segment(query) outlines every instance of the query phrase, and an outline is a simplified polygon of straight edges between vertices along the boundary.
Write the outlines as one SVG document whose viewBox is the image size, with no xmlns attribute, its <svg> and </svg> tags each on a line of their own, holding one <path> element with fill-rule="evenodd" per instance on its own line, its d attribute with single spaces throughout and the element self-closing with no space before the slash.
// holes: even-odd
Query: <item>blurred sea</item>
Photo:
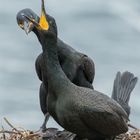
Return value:
<svg viewBox="0 0 140 140">
<path fill-rule="evenodd" d="M 119 0 L 115 1 L 111 0 L 73 0 L 69 1 L 63 0 L 60 1 L 56 0 L 46 0 L 46 5 L 48 13 L 56 19 L 59 37 L 76 49 L 90 56 L 94 60 L 96 67 L 96 74 L 94 83 L 94 87 L 98 90 L 103 92 L 111 96 L 113 81 L 117 71 L 123 71 L 127 70 L 133 73 L 140 78 L 140 4 L 140 0 Z M 1 0 L 0 9 L 0 120 L 3 124 L 3 117 L 7 117 L 12 122 L 16 125 L 21 126 L 25 128 L 38 130 L 43 120 L 43 115 L 40 110 L 39 104 L 38 93 L 40 82 L 36 75 L 34 63 L 36 58 L 42 50 L 35 35 L 32 33 L 27 36 L 17 25 L 16 20 L 16 15 L 19 10 L 26 8 L 30 8 L 40 16 L 40 0 L 26 0 L 22 1 L 18 0 Z M 130 102 L 131 112 L 130 121 L 136 126 L 140 128 L 140 80 L 132 94 Z M 56 125 L 50 118 L 49 126 Z"/>
</svg>

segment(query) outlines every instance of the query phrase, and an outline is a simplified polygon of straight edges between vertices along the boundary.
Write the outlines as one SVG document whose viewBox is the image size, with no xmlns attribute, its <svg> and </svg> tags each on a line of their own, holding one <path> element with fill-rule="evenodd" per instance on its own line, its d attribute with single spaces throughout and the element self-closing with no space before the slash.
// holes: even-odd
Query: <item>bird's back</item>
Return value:
<svg viewBox="0 0 140 140">
<path fill-rule="evenodd" d="M 128 129 L 126 122 L 127 119 L 128 121 L 128 117 L 126 113 L 118 103 L 111 99 L 107 96 L 99 92 L 91 90 L 87 88 L 83 88 L 75 86 L 73 86 L 73 87 L 70 92 L 72 92 L 67 94 L 67 96 L 62 104 L 63 104 L 63 107 L 61 107 L 60 103 L 58 108 L 60 109 L 62 108 L 64 109 L 60 111 L 57 111 L 62 114 L 58 114 L 59 118 L 60 125 L 62 125 L 66 129 L 80 135 L 84 137 L 92 138 L 97 135 L 110 136 L 114 136 L 127 131 Z"/>
<path fill-rule="evenodd" d="M 92 83 L 94 79 L 95 72 L 95 68 L 93 60 L 91 59 L 87 56 L 86 55 L 79 52 L 74 49 L 70 46 L 65 43 L 59 39 L 58 40 L 57 44 L 58 50 L 58 55 L 60 64 L 64 72 L 69 79 L 75 84 L 79 86 L 86 87 L 93 89 Z"/>
</svg>

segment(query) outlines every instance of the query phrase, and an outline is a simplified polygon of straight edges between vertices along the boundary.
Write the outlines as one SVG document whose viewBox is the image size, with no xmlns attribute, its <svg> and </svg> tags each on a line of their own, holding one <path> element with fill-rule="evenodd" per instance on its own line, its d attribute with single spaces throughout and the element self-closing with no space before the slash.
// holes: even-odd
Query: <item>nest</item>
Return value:
<svg viewBox="0 0 140 140">
<path fill-rule="evenodd" d="M 9 129 L 11 130 L 5 130 L 3 126 L 1 130 L 0 128 L 0 140 L 73 140 L 76 135 L 70 132 L 63 130 L 65 131 L 60 131 L 56 128 L 49 128 L 43 133 L 39 131 L 35 131 L 35 132 L 30 130 L 26 130 L 26 129 L 19 127 L 21 128 L 17 128 L 12 125 L 5 117 L 4 119 L 6 123 L 7 123 L 10 128 Z"/>
<path fill-rule="evenodd" d="M 136 130 L 132 132 L 127 132 L 122 140 L 140 140 L 140 130 L 136 129 L 138 130 Z"/>
<path fill-rule="evenodd" d="M 30 130 L 26 130 L 22 128 L 17 128 L 12 125 L 5 117 L 4 119 L 6 123 L 7 123 L 10 128 L 9 129 L 11 130 L 5 130 L 3 126 L 1 130 L 0 128 L 0 140 L 45 140 L 43 139 L 48 140 L 74 140 L 72 139 L 76 136 L 75 135 L 69 132 L 64 130 L 65 131 L 59 131 L 58 129 L 54 128 L 48 128 L 48 129 L 45 133 L 46 137 L 45 137 L 40 133 L 37 131 L 35 132 Z M 140 130 L 138 129 L 135 130 L 130 132 L 128 132 L 119 136 L 114 139 L 116 140 L 140 140 Z M 53 134 L 51 138 L 50 135 L 50 134 Z"/>
<path fill-rule="evenodd" d="M 11 130 L 5 130 L 3 126 L 2 129 L 0 131 L 0 140 L 39 140 L 40 138 L 39 134 L 38 133 L 34 133 L 33 131 L 26 130 L 22 128 L 17 128 L 12 125 L 6 118 L 4 118 L 5 122 L 9 125 L 10 129 Z"/>
</svg>

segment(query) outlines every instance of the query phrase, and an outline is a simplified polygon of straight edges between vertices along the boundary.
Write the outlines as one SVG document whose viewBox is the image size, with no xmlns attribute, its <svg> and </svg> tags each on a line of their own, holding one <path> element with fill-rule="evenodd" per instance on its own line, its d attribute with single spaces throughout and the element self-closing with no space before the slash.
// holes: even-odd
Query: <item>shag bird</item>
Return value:
<svg viewBox="0 0 140 140">
<path fill-rule="evenodd" d="M 75 84 L 79 86 L 85 87 L 93 89 L 92 83 L 94 79 L 95 72 L 95 68 L 93 60 L 86 55 L 77 51 L 70 46 L 66 44 L 61 40 L 58 37 L 57 39 L 57 46 L 59 61 L 62 68 L 68 78 Z M 42 72 L 44 67 L 44 63 L 42 57 L 42 53 L 37 57 L 35 65 L 36 67 L 36 71 L 39 78 L 42 82 L 40 86 L 40 92 L 39 90 L 40 96 L 40 103 L 41 109 L 44 115 L 45 115 L 45 119 L 42 126 L 41 127 L 44 132 L 46 129 L 46 124 L 48 120 L 49 116 L 48 110 L 47 107 L 47 100 L 48 90 L 47 92 L 48 87 L 43 85 L 46 81 L 46 86 L 48 81 L 43 77 Z M 28 16 L 28 17 L 32 18 L 37 22 L 39 22 L 40 18 L 30 9 L 22 9 L 17 15 L 17 21 L 19 26 L 23 29 L 24 29 L 27 34 L 31 31 L 33 31 L 37 36 L 38 34 L 38 32 L 32 23 L 27 20 L 24 15 Z M 53 20 L 53 18 L 51 16 L 47 15 L 50 22 L 54 21 Z M 44 20 L 44 18 L 42 14 L 41 20 L 41 24 L 43 24 Z M 44 9 L 44 5 L 42 5 L 42 9 Z M 41 38 L 38 39 L 41 40 Z"/>
<path fill-rule="evenodd" d="M 63 70 L 70 80 L 76 85 L 85 87 L 92 88 L 92 83 L 94 78 L 95 72 L 94 63 L 90 58 L 83 54 L 78 52 L 68 45 L 66 44 L 58 38 L 57 39 L 57 45 L 59 61 Z M 124 72 L 121 76 L 121 74 L 119 71 L 116 76 L 116 79 L 114 83 L 114 86 L 112 94 L 112 99 L 116 100 L 124 109 L 127 113 L 129 116 L 130 112 L 129 101 L 131 93 L 131 92 L 134 88 L 136 83 L 131 81 L 135 79 L 134 75 L 128 72 Z M 47 106 L 47 97 L 48 93 L 47 90 L 47 86 L 45 89 L 42 74 L 42 69 L 44 64 L 42 58 L 42 53 L 41 53 L 36 60 L 36 71 L 39 78 L 42 82 L 41 86 L 40 87 L 40 103 L 41 109 L 45 116 L 46 116 L 42 126 L 41 125 L 42 130 L 46 131 L 46 124 L 49 117 Z M 24 15 L 34 19 L 37 23 L 41 19 L 30 9 L 24 9 L 17 13 L 17 21 L 19 26 L 23 29 L 24 29 L 27 34 L 31 31 L 32 31 L 38 35 L 39 35 L 36 29 L 33 24 L 26 19 Z M 120 93 L 115 91 L 123 88 L 127 88 L 131 90 L 127 91 L 120 90 Z M 79 59 L 79 65 L 75 65 L 78 60 Z M 48 14 L 49 20 L 53 19 Z M 75 68 L 75 72 L 71 72 L 74 70 Z M 124 83 L 127 83 L 127 84 L 124 85 Z M 124 82 L 128 80 L 128 82 Z M 116 89 L 116 87 L 118 88 L 120 89 Z M 80 60 L 82 60 L 84 61 L 80 61 Z"/>
<path fill-rule="evenodd" d="M 63 71 L 59 61 L 59 55 L 57 49 L 57 27 L 54 19 L 52 18 L 51 23 L 49 20 L 49 16 L 45 13 L 44 9 L 41 14 L 44 15 L 44 20 L 43 24 L 37 22 L 32 18 L 28 16 L 24 15 L 25 18 L 31 22 L 32 22 L 37 31 L 37 36 L 42 46 L 43 53 L 42 54 L 44 66 L 44 69 L 42 70 L 42 74 L 45 79 L 50 79 L 43 84 L 48 88 L 48 110 L 50 114 L 63 128 L 76 134 L 81 138 L 87 138 L 90 140 L 104 140 L 107 138 L 111 139 L 112 137 L 125 132 L 129 129 L 127 123 L 128 119 L 128 115 L 122 107 L 114 100 L 110 98 L 104 94 L 95 90 L 88 88 L 81 87 L 74 84 L 70 81 Z M 120 77 L 118 72 L 115 82 L 114 89 L 113 91 L 122 93 L 122 94 L 130 92 L 132 88 L 129 87 L 130 83 L 135 86 L 137 79 L 134 75 L 128 72 L 126 72 Z M 119 87 L 120 85 L 120 80 L 122 81 L 122 85 L 124 87 L 121 92 Z M 119 98 L 113 95 L 116 99 L 120 99 Z M 128 76 L 132 75 L 133 79 Z"/>
</svg>

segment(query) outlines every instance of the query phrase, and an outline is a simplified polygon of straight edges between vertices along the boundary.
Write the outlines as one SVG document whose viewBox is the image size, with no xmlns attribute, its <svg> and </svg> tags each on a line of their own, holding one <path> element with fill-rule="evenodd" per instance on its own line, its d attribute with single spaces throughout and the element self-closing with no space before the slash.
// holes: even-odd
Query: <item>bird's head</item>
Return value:
<svg viewBox="0 0 140 140">
<path fill-rule="evenodd" d="M 39 40 L 42 35 L 45 37 L 55 37 L 56 39 L 57 35 L 57 27 L 55 21 L 55 19 L 47 14 L 45 9 L 44 0 L 42 0 L 41 15 L 39 18 L 38 15 L 33 12 L 32 10 L 28 9 L 20 10 L 22 11 L 18 12 L 17 17 L 17 22 L 18 24 L 27 34 L 31 32 L 31 31 L 36 32 L 34 33 L 38 36 Z"/>
<path fill-rule="evenodd" d="M 34 27 L 33 23 L 28 20 L 25 16 L 26 16 L 32 19 L 32 20 L 36 20 L 34 21 L 39 22 L 39 18 L 40 19 L 38 15 L 36 15 L 31 9 L 25 8 L 27 9 L 24 9 L 20 11 L 17 13 L 17 17 L 15 18 L 17 18 L 17 22 L 20 28 L 22 28 L 26 33 L 27 34 L 31 32 L 32 31 L 34 31 Z"/>
</svg>

